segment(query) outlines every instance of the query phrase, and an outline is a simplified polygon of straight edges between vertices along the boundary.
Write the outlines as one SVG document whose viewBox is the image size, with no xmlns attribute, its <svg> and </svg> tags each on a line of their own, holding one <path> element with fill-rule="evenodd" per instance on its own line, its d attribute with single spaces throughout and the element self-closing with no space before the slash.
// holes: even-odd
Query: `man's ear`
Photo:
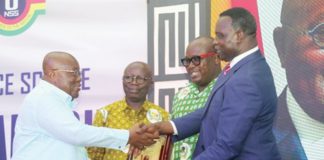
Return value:
<svg viewBox="0 0 324 160">
<path fill-rule="evenodd" d="M 148 93 L 149 94 L 154 92 L 154 80 L 152 79 L 149 85 L 148 91 L 147 95 L 148 97 Z"/>
<path fill-rule="evenodd" d="M 56 82 L 55 77 L 55 72 L 50 70 L 47 70 L 43 71 L 44 75 L 43 75 L 42 79 L 50 83 L 55 84 L 56 83 L 55 80 Z"/>
<path fill-rule="evenodd" d="M 49 71 L 48 74 L 47 74 L 50 79 L 51 79 L 55 76 L 55 72 L 53 71 Z"/>
<path fill-rule="evenodd" d="M 45 76 L 47 80 L 53 83 L 57 82 L 56 81 L 56 73 L 53 71 L 48 71 Z"/>
<path fill-rule="evenodd" d="M 219 55 L 215 55 L 214 61 L 216 65 L 220 65 L 221 61 L 219 58 L 220 57 L 216 57 Z"/>
<path fill-rule="evenodd" d="M 154 84 L 154 80 L 152 78 L 151 82 L 151 86 L 155 85 Z"/>
<path fill-rule="evenodd" d="M 278 27 L 274 29 L 273 34 L 274 45 L 275 45 L 279 59 L 280 59 L 282 69 L 283 68 L 285 68 L 285 63 L 287 55 L 286 55 L 287 53 L 285 51 L 285 32 L 283 28 L 282 27 Z"/>
<path fill-rule="evenodd" d="M 245 35 L 243 31 L 240 29 L 236 31 L 236 40 L 235 38 L 236 42 L 241 43 L 243 40 Z"/>
</svg>

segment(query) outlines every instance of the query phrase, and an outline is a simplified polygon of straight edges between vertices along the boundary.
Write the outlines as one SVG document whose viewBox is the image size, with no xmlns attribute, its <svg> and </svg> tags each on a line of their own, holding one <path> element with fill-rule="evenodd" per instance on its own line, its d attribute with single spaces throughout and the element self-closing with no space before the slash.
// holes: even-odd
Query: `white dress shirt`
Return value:
<svg viewBox="0 0 324 160">
<path fill-rule="evenodd" d="M 124 148 L 128 142 L 129 134 L 129 130 L 122 130 L 90 126 L 80 122 L 74 115 L 72 110 L 73 104 L 72 97 L 55 86 L 43 80 L 41 80 L 38 86 L 35 87 L 29 95 L 27 95 L 22 105 L 20 113 L 18 117 L 15 129 L 15 135 L 13 145 L 13 155 L 12 160 L 87 160 L 87 155 L 84 146 L 94 146 L 118 149 Z"/>
</svg>

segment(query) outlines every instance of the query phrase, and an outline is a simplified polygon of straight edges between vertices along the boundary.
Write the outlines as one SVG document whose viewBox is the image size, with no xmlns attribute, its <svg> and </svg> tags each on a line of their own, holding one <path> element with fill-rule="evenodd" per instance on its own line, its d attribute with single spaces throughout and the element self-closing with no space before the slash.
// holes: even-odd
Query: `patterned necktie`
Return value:
<svg viewBox="0 0 324 160">
<path fill-rule="evenodd" d="M 230 63 L 228 63 L 224 68 L 224 72 L 223 72 L 225 76 L 230 70 Z"/>
</svg>

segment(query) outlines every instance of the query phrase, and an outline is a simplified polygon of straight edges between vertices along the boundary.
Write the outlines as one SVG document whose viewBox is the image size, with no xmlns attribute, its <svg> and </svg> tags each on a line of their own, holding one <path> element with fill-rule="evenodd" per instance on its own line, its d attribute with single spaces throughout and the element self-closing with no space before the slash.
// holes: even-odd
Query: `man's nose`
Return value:
<svg viewBox="0 0 324 160">
<path fill-rule="evenodd" d="M 138 84 L 137 81 L 137 77 L 132 77 L 132 79 L 131 84 L 135 84 L 134 85 Z"/>
<path fill-rule="evenodd" d="M 195 63 L 194 65 L 192 60 L 191 62 L 190 60 L 188 67 L 186 68 L 190 69 L 196 67 Z"/>
<path fill-rule="evenodd" d="M 82 79 L 81 75 L 77 75 L 77 80 L 75 81 L 80 82 L 81 82 L 81 77 Z"/>
</svg>

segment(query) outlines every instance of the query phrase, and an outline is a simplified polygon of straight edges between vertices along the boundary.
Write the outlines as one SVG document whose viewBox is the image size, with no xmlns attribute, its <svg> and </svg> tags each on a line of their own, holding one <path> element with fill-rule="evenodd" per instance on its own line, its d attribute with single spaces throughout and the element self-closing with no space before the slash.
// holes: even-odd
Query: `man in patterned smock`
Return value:
<svg viewBox="0 0 324 160">
<path fill-rule="evenodd" d="M 98 126 L 110 127 L 111 128 L 126 129 L 131 128 L 134 124 L 138 123 L 142 123 L 147 124 L 161 121 L 170 119 L 168 113 L 160 107 L 146 100 L 149 89 L 153 83 L 152 77 L 152 73 L 149 67 L 146 63 L 140 62 L 133 62 L 127 66 L 124 72 L 123 81 L 123 87 L 125 94 L 125 99 L 117 101 L 98 110 L 97 110 L 93 124 L 93 125 Z M 93 160 L 126 160 L 127 156 L 127 149 L 125 149 L 125 152 L 106 148 L 102 148 L 90 147 L 88 150 L 89 157 Z"/>
<path fill-rule="evenodd" d="M 213 46 L 213 39 L 210 37 L 199 37 L 195 39 L 188 45 L 185 58 L 181 59 L 182 64 L 185 66 L 186 70 L 189 75 L 191 82 L 184 88 L 179 91 L 175 96 L 173 102 L 172 114 L 172 118 L 177 118 L 185 115 L 189 113 L 194 111 L 199 108 L 204 107 L 206 101 L 212 88 L 215 83 L 216 79 L 215 79 L 220 72 L 220 62 L 217 55 L 214 51 Z M 198 138 L 198 135 L 194 135 L 181 141 L 176 142 L 173 147 L 173 160 L 184 160 L 191 159 L 194 148 Z"/>
</svg>

